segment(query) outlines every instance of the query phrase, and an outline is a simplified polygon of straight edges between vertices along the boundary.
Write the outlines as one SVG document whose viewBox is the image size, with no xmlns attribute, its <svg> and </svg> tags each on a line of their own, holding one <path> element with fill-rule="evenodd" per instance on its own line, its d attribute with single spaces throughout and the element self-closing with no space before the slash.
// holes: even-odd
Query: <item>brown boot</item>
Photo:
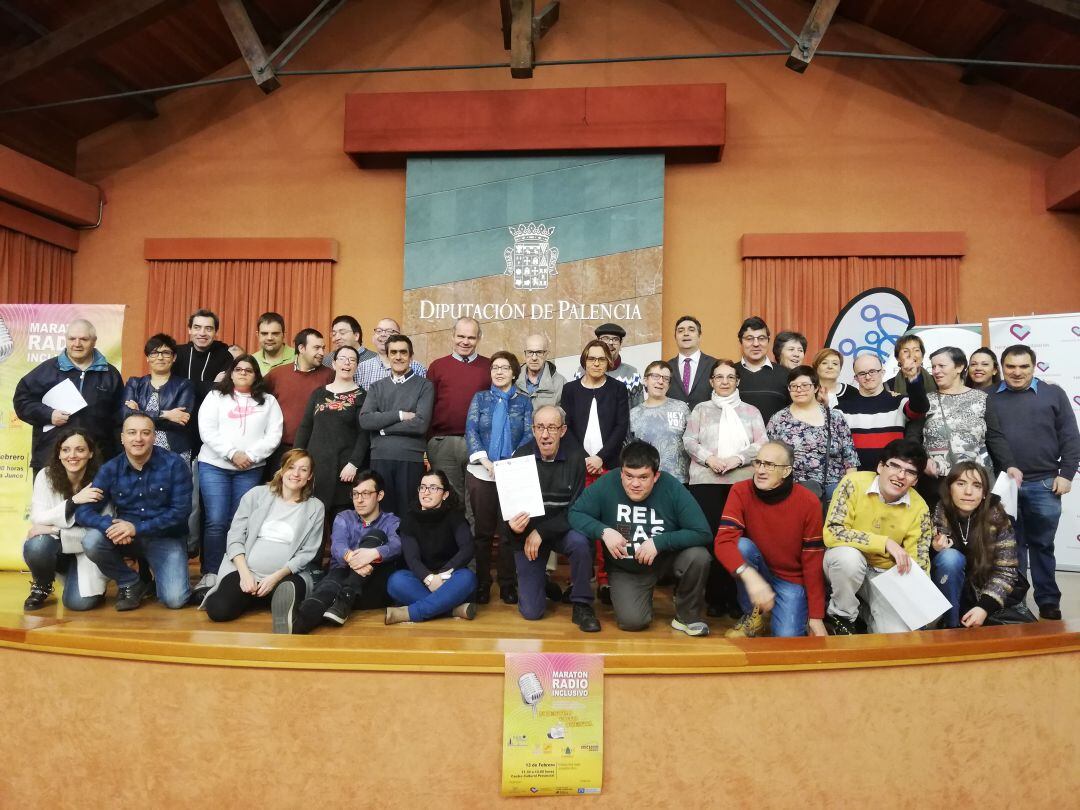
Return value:
<svg viewBox="0 0 1080 810">
<path fill-rule="evenodd" d="M 411 622 L 408 607 L 387 607 L 385 617 L 385 625 L 407 622 Z"/>
</svg>

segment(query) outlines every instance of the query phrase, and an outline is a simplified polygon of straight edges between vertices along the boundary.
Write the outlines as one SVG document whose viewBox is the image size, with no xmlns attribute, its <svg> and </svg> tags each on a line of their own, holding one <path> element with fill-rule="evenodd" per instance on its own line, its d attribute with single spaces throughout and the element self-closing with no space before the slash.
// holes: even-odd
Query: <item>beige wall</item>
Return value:
<svg viewBox="0 0 1080 810">
<path fill-rule="evenodd" d="M 971 322 L 998 315 L 1080 310 L 1080 216 L 1043 210 L 1042 170 L 1080 141 L 1078 119 L 990 84 L 963 85 L 955 67 L 818 58 L 802 77 L 784 68 L 782 57 L 748 59 L 540 68 L 531 82 L 516 82 L 503 70 L 284 79 L 282 88 L 267 98 L 248 83 L 179 92 L 160 103 L 160 119 L 119 124 L 80 143 L 80 176 L 103 187 L 108 200 L 101 229 L 85 233 L 75 266 L 75 301 L 129 304 L 125 362 L 136 369 L 143 338 L 156 327 L 145 323 L 146 273 L 141 246 L 145 237 L 252 236 L 331 236 L 342 244 L 334 282 L 334 310 L 356 313 L 368 331 L 381 315 L 400 315 L 404 225 L 404 171 L 357 169 L 342 152 L 344 95 L 348 92 L 485 89 L 725 81 L 728 87 L 728 141 L 722 163 L 669 166 L 666 183 L 664 333 L 682 312 L 696 312 L 705 323 L 705 348 L 713 354 L 735 352 L 734 330 L 742 316 L 739 237 L 746 232 L 963 230 L 971 246 L 963 265 L 958 317 Z M 307 68 L 503 61 L 497 7 L 486 0 L 350 2 L 289 66 Z M 562 18 L 540 45 L 541 59 L 775 48 L 735 4 L 682 0 L 577 0 L 563 3 Z M 838 20 L 827 35 L 826 48 L 903 51 L 897 42 Z M 806 4 L 773 1 L 774 9 L 791 21 L 806 13 Z"/>
</svg>

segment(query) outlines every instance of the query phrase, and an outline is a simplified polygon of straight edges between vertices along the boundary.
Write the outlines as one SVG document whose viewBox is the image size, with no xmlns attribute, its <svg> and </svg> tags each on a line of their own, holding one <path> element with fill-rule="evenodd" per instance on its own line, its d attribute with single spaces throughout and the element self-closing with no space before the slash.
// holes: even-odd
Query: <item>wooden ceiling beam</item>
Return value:
<svg viewBox="0 0 1080 810">
<path fill-rule="evenodd" d="M 261 40 L 244 5 L 243 0 L 217 0 L 220 10 L 259 89 L 268 94 L 281 86 Z"/>
<path fill-rule="evenodd" d="M 790 53 L 786 62 L 786 67 L 798 73 L 804 73 L 817 50 L 839 4 L 839 0 L 816 0 L 801 31 L 798 41 Z"/>
<path fill-rule="evenodd" d="M 111 0 L 93 11 L 32 43 L 0 58 L 0 86 L 45 69 L 81 61 L 98 50 L 161 17 L 185 0 Z"/>
<path fill-rule="evenodd" d="M 500 8 L 504 49 L 511 50 L 511 74 L 513 78 L 531 78 L 533 73 L 535 45 L 551 28 L 559 20 L 560 4 L 559 0 L 551 0 L 537 15 L 535 11 L 535 0 L 500 0 Z"/>
</svg>

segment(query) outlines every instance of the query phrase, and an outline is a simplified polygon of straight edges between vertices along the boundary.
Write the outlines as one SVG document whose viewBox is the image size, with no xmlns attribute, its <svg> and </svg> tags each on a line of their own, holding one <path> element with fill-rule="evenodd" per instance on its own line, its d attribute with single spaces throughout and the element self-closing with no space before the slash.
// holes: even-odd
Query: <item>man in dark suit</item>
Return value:
<svg viewBox="0 0 1080 810">
<path fill-rule="evenodd" d="M 669 397 L 676 400 L 687 402 L 691 412 L 697 404 L 708 400 L 712 392 L 709 377 L 715 358 L 700 352 L 700 343 L 702 331 L 700 321 L 692 315 L 683 315 L 677 321 L 675 327 L 675 336 L 679 354 L 666 361 L 672 372 L 672 380 L 668 393 Z"/>
</svg>

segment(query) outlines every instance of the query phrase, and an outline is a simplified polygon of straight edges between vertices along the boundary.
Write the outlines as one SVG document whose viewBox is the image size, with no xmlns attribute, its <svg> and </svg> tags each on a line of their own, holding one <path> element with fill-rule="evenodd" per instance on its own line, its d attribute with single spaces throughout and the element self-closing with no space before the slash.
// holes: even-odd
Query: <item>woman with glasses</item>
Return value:
<svg viewBox="0 0 1080 810">
<path fill-rule="evenodd" d="M 625 385 L 608 377 L 607 372 L 612 362 L 610 350 L 602 340 L 595 339 L 588 342 L 581 354 L 580 360 L 584 373 L 582 378 L 565 383 L 561 405 L 565 412 L 568 431 L 586 452 L 586 487 L 606 472 L 619 466 L 619 455 L 627 437 L 629 426 L 629 401 Z"/>
<path fill-rule="evenodd" d="M 793 480 L 810 489 L 827 503 L 843 475 L 858 468 L 859 461 L 848 424 L 839 412 L 818 402 L 819 379 L 811 367 L 803 365 L 792 369 L 788 374 L 787 388 L 793 404 L 774 415 L 767 426 L 767 434 L 771 440 L 784 442 L 794 449 Z"/>
<path fill-rule="evenodd" d="M 997 388 L 1001 381 L 1000 368 L 997 357 L 991 349 L 983 347 L 973 351 L 969 359 L 967 371 L 964 377 L 965 384 L 972 389 L 984 390 L 989 394 Z"/>
<path fill-rule="evenodd" d="M 327 509 L 326 524 L 332 525 L 335 513 L 351 507 L 351 485 L 358 471 L 367 467 L 366 460 L 369 448 L 369 433 L 359 427 L 358 415 L 367 393 L 353 381 L 360 355 L 356 348 L 346 345 L 333 352 L 332 367 L 336 375 L 332 381 L 312 393 L 296 434 L 294 446 L 308 450 L 313 460 L 314 493 Z"/>
<path fill-rule="evenodd" d="M 418 490 L 418 501 L 402 519 L 399 530 L 403 556 L 407 567 L 391 574 L 387 584 L 388 594 L 402 607 L 387 607 L 384 623 L 420 622 L 443 616 L 450 616 L 472 620 L 476 614 L 476 605 L 469 601 L 477 586 L 477 578 L 467 566 L 473 558 L 474 545 L 470 530 L 445 473 L 439 469 L 423 475 Z M 493 359 L 493 366 L 504 361 Z"/>
<path fill-rule="evenodd" d="M 145 344 L 144 351 L 150 373 L 143 377 L 130 377 L 124 389 L 121 421 L 133 413 L 143 413 L 152 418 L 155 426 L 155 445 L 179 454 L 190 464 L 193 441 L 190 423 L 195 406 L 195 391 L 191 381 L 171 374 L 177 353 L 177 344 L 171 336 L 160 332 L 152 336 Z"/>
<path fill-rule="evenodd" d="M 466 483 L 474 518 L 476 566 L 478 587 L 477 601 L 484 605 L 490 600 L 492 550 L 501 519 L 497 489 L 494 480 L 494 462 L 509 458 L 514 451 L 531 440 L 532 402 L 513 385 L 521 368 L 515 355 L 505 350 L 492 353 L 490 360 L 491 387 L 487 390 L 478 392 L 473 396 L 466 418 L 465 440 L 469 454 Z M 500 541 L 497 565 L 497 575 L 502 601 L 508 604 L 517 604 L 516 573 L 511 549 Z"/>
<path fill-rule="evenodd" d="M 630 431 L 633 437 L 647 442 L 657 448 L 660 455 L 660 469 L 672 475 L 685 485 L 688 481 L 688 470 L 689 460 L 683 445 L 683 437 L 689 415 L 688 403 L 668 398 L 667 392 L 671 383 L 672 373 L 670 367 L 664 361 L 654 361 L 646 367 L 644 378 L 646 396 L 644 401 L 630 411 Z"/>
<path fill-rule="evenodd" d="M 814 356 L 811 366 L 818 378 L 818 399 L 829 408 L 836 408 L 838 404 L 838 399 L 848 388 L 847 384 L 839 382 L 839 377 L 844 365 L 844 359 L 837 350 L 830 348 L 823 348 Z"/>
<path fill-rule="evenodd" d="M 193 600 L 202 598 L 216 582 L 216 575 L 225 553 L 226 533 L 243 495 L 259 484 L 267 459 L 280 443 L 283 426 L 282 412 L 275 398 L 266 392 L 258 361 L 248 353 L 233 359 L 221 381 L 217 382 L 198 410 L 198 425 L 203 444 L 198 456 L 199 482 L 204 514 L 202 578 L 193 592 Z"/>
</svg>

